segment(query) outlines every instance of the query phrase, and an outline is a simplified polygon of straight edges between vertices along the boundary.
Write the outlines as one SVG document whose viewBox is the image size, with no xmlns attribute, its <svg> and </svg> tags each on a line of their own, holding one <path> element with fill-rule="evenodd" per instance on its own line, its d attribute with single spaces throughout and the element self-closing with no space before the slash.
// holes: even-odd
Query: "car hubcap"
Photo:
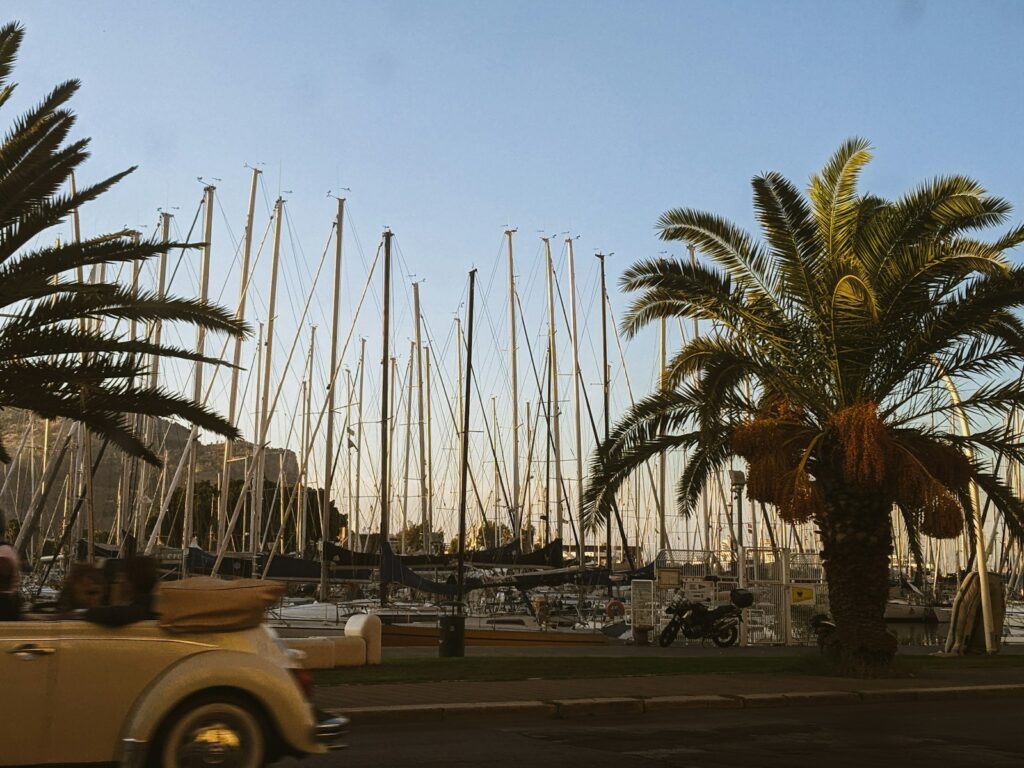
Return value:
<svg viewBox="0 0 1024 768">
<path fill-rule="evenodd" d="M 204 723 L 191 731 L 187 736 L 181 750 L 182 764 L 189 768 L 203 766 L 221 766 L 228 768 L 245 765 L 247 751 L 242 732 L 235 726 L 226 721 Z"/>
</svg>

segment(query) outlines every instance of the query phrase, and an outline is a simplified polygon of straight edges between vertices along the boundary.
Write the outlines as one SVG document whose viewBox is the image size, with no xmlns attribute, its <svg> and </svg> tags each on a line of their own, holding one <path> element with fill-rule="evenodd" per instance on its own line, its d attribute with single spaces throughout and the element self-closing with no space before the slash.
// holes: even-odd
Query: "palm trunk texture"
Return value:
<svg viewBox="0 0 1024 768">
<path fill-rule="evenodd" d="M 889 589 L 889 573 L 892 544 L 889 511 L 891 505 L 877 497 L 837 484 L 827 493 L 826 512 L 818 521 L 823 546 L 822 553 L 829 592 L 829 600 L 838 635 L 837 672 L 860 676 L 883 673 L 890 666 L 896 651 L 896 638 L 886 630 L 884 618 Z"/>
</svg>

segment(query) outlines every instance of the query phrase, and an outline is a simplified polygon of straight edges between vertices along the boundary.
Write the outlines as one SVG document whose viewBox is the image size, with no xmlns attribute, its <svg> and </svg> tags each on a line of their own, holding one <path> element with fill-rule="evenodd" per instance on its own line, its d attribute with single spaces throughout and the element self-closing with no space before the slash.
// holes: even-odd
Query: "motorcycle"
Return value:
<svg viewBox="0 0 1024 768">
<path fill-rule="evenodd" d="M 717 647 L 724 648 L 731 646 L 737 642 L 739 634 L 739 625 L 742 620 L 742 609 L 750 606 L 753 602 L 753 594 L 744 589 L 732 589 L 730 593 L 730 603 L 710 609 L 704 603 L 689 601 L 681 591 L 676 594 L 665 612 L 672 617 L 659 635 L 659 645 L 666 648 L 673 643 L 681 631 L 686 639 L 710 639 Z"/>
</svg>

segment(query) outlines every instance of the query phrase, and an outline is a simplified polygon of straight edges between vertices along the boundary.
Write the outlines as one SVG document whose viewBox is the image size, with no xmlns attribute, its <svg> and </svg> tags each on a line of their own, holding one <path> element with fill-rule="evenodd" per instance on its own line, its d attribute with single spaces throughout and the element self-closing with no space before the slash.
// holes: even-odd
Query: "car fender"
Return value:
<svg viewBox="0 0 1024 768">
<path fill-rule="evenodd" d="M 211 689 L 235 689 L 251 697 L 260 704 L 286 745 L 301 753 L 316 753 L 325 751 L 313 738 L 315 723 L 312 706 L 304 697 L 289 670 L 256 654 L 219 649 L 211 649 L 185 658 L 165 670 L 138 697 L 122 729 L 118 759 L 131 764 L 152 740 L 168 715 L 184 700 Z"/>
</svg>

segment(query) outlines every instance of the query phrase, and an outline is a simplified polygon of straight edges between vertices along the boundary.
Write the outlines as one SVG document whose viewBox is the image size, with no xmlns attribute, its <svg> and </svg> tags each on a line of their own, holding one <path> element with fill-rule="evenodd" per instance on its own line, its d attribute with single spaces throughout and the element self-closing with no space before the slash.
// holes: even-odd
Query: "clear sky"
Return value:
<svg viewBox="0 0 1024 768">
<path fill-rule="evenodd" d="M 28 33 L 16 75 L 22 108 L 64 77 L 81 78 L 84 90 L 75 98 L 80 134 L 94 137 L 87 181 L 137 163 L 140 171 L 82 214 L 88 233 L 155 223 L 157 207 L 178 207 L 178 227 L 186 231 L 202 192 L 197 177 L 213 180 L 235 244 L 243 228 L 249 164 L 264 163 L 263 215 L 280 190 L 289 201 L 290 248 L 312 264 L 325 246 L 334 206 L 327 193 L 347 187 L 353 226 L 368 260 L 385 224 L 395 231 L 405 270 L 424 280 L 424 302 L 436 336 L 444 337 L 464 292 L 465 272 L 475 264 L 495 301 L 488 322 L 498 329 L 482 363 L 501 353 L 503 319 L 502 230 L 515 225 L 523 283 L 538 270 L 539 232 L 576 234 L 582 282 L 593 289 L 595 250 L 615 252 L 608 265 L 613 278 L 631 261 L 663 250 L 653 231 L 658 214 L 670 206 L 704 207 L 752 227 L 749 177 L 762 170 L 778 170 L 803 183 L 849 135 L 865 135 L 878 150 L 863 185 L 875 193 L 895 196 L 926 177 L 945 172 L 966 172 L 1020 208 L 1024 201 L 1023 2 L 848 1 L 844 2 L 315 2 L 59 2 L 15 0 L 4 4 L 4 17 L 25 23 Z M 652 342 L 639 359 L 636 386 L 646 392 L 654 361 Z M 352 269 L 353 297 L 366 271 Z M 217 262 L 225 276 L 234 245 Z M 409 336 L 407 310 L 398 342 Z M 529 324 L 540 331 L 544 319 L 537 313 Z"/>
</svg>

